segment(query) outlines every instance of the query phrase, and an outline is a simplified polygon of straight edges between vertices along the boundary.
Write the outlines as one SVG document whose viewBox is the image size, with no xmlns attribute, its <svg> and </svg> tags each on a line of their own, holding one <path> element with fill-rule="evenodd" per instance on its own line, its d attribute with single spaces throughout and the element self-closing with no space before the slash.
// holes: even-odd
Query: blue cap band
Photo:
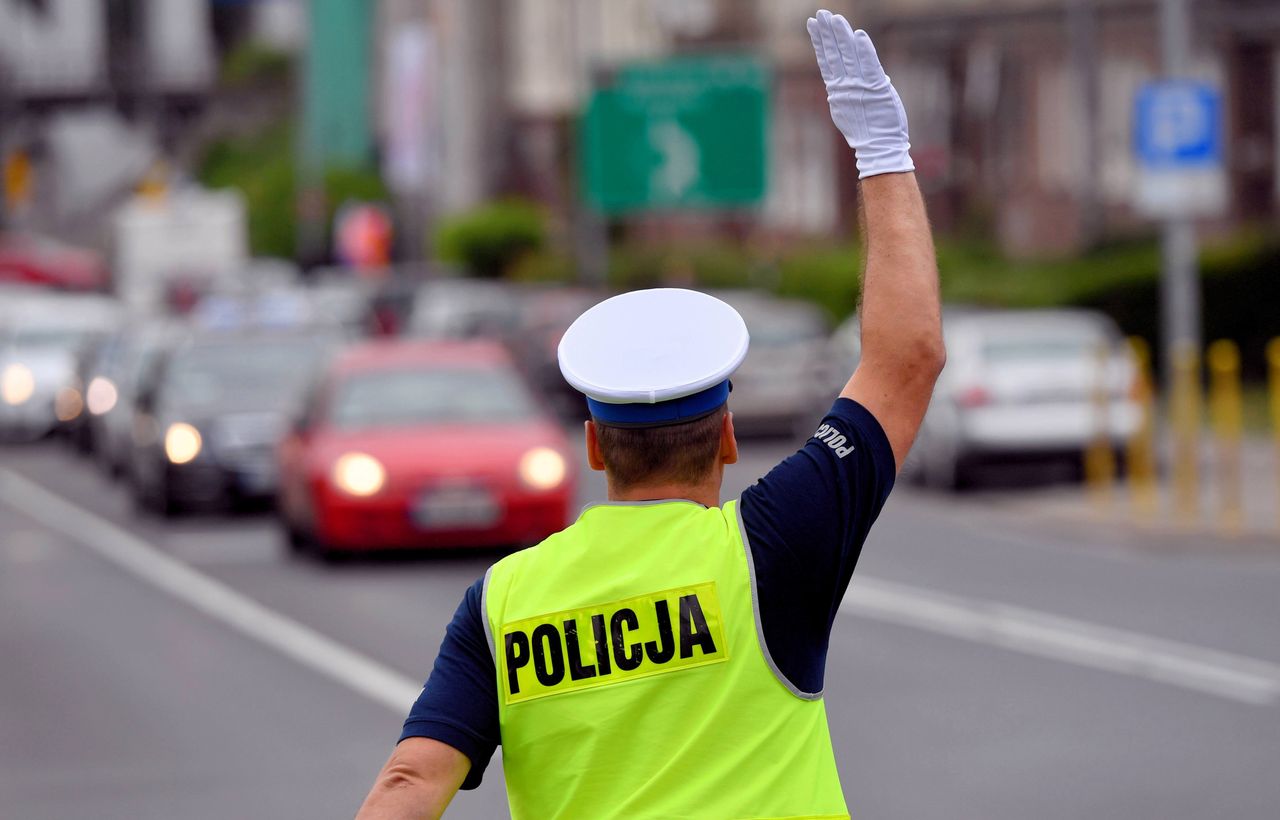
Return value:
<svg viewBox="0 0 1280 820">
<path fill-rule="evenodd" d="M 600 422 L 622 426 L 659 426 L 690 421 L 708 414 L 727 402 L 731 387 L 728 379 L 717 385 L 686 397 L 651 404 L 643 403 L 616 404 L 606 403 L 587 397 L 587 402 L 591 415 Z"/>
</svg>

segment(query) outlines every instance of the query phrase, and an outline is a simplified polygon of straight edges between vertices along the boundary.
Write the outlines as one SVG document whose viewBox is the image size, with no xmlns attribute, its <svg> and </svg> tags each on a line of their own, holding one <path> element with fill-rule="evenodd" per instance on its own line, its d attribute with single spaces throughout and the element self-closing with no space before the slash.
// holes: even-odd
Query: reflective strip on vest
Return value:
<svg viewBox="0 0 1280 820">
<path fill-rule="evenodd" d="M 821 696 L 800 696 L 775 674 L 760 639 L 749 560 L 734 502 L 714 510 L 686 501 L 590 506 L 573 525 L 535 547 L 510 555 L 494 565 L 486 578 L 484 601 L 496 669 L 504 769 L 513 820 L 528 818 L 847 818 Z"/>
</svg>

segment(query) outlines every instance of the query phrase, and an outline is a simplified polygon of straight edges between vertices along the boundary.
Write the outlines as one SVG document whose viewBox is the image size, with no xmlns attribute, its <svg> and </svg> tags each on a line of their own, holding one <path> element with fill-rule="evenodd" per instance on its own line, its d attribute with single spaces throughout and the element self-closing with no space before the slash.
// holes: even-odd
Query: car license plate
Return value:
<svg viewBox="0 0 1280 820">
<path fill-rule="evenodd" d="M 429 491 L 421 495 L 412 507 L 411 516 L 415 525 L 422 529 L 479 529 L 494 525 L 498 520 L 500 511 L 496 500 L 488 490 L 477 488 L 454 488 Z"/>
</svg>

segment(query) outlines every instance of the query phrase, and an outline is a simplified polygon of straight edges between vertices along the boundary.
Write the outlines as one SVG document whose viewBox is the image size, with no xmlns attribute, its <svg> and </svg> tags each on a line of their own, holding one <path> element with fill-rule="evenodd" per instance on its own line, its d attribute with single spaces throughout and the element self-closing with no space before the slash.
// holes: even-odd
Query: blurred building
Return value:
<svg viewBox="0 0 1280 820">
<path fill-rule="evenodd" d="M 980 220 L 993 230 L 1006 250 L 1016 253 L 1069 252 L 1103 238 L 1143 229 L 1130 207 L 1135 172 L 1132 144 L 1132 100 L 1139 85 L 1158 76 L 1159 62 L 1158 0 L 865 0 L 859 7 L 875 21 L 879 46 L 909 111 L 915 156 L 937 220 L 945 226 Z M 1280 72 L 1280 4 L 1265 0 L 1192 0 L 1194 75 L 1221 85 L 1226 101 L 1226 147 L 1231 207 L 1223 223 L 1276 222 L 1280 201 L 1277 78 Z"/>
<path fill-rule="evenodd" d="M 6 159 L 29 169 L 24 189 L 7 191 L 8 221 L 73 235 L 95 220 L 105 205 L 139 182 L 163 150 L 175 142 L 200 109 L 215 80 L 217 66 L 210 25 L 210 4 L 205 0 L 0 0 L 0 150 Z"/>
<path fill-rule="evenodd" d="M 814 82 L 811 51 L 803 24 L 813 3 L 794 0 L 753 0 L 744 3 L 715 0 L 619 0 L 605 3 L 517 0 L 509 16 L 508 49 L 512 81 L 506 92 L 512 114 L 513 168 L 524 187 L 551 201 L 564 201 L 573 183 L 574 119 L 591 89 L 595 73 L 628 61 L 656 59 L 675 54 L 750 51 L 774 65 L 775 79 L 771 103 L 769 191 L 760 219 L 771 229 L 786 233 L 822 233 L 834 229 L 841 216 L 835 170 L 841 159 L 832 142 L 832 131 L 821 82 Z"/>
<path fill-rule="evenodd" d="M 874 32 L 881 54 L 908 108 L 919 175 L 940 228 L 990 231 L 1007 251 L 1020 255 L 1072 252 L 1102 239 L 1150 230 L 1129 206 L 1135 175 L 1131 144 L 1131 109 L 1135 90 L 1159 72 L 1157 0 L 863 0 L 857 4 L 832 3 Z M 853 226 L 856 203 L 853 162 L 830 121 L 803 22 L 814 3 L 773 0 L 384 0 L 435 25 L 439 44 L 441 163 L 451 172 L 439 181 L 441 207 L 456 209 L 498 192 L 522 191 L 567 212 L 575 199 L 574 124 L 598 71 L 621 63 L 683 53 L 749 51 L 764 56 L 774 69 L 769 196 L 752 227 L 786 235 L 823 233 Z M 1275 221 L 1280 210 L 1280 144 L 1277 140 L 1280 6 L 1272 0 L 1192 0 L 1196 35 L 1194 74 L 1219 83 L 1225 91 L 1231 211 L 1222 222 Z M 673 225 L 716 226 L 717 218 L 659 220 L 666 236 Z"/>
<path fill-rule="evenodd" d="M 592 88 L 608 70 L 630 62 L 690 54 L 750 53 L 772 68 L 768 194 L 758 210 L 631 218 L 632 229 L 665 237 L 728 232 L 735 236 L 805 237 L 852 230 L 856 209 L 856 175 L 851 154 L 831 125 L 803 21 L 814 9 L 811 0 L 0 0 L 0 150 L 5 158 L 7 220 L 75 236 L 165 157 L 180 167 L 210 138 L 300 117 L 305 154 L 317 168 L 342 146 L 341 160 L 378 165 L 395 196 L 402 225 L 425 225 L 431 214 L 461 210 L 505 192 L 530 195 L 568 218 L 578 209 L 577 123 Z M 841 0 L 829 4 L 871 30 L 910 114 L 915 159 L 938 227 L 989 232 L 1009 251 L 1022 254 L 1070 252 L 1106 238 L 1150 230 L 1132 211 L 1131 106 L 1135 90 L 1158 72 L 1158 0 Z M 1280 4 L 1272 0 L 1194 0 L 1195 73 L 1224 87 L 1231 210 L 1222 223 L 1275 222 L 1280 214 L 1280 95 Z M 288 76 L 279 82 L 235 85 L 224 80 L 245 46 L 273 52 Z M 302 55 L 299 86 L 291 84 L 293 54 Z"/>
<path fill-rule="evenodd" d="M 834 149 L 823 91 L 800 48 L 809 49 L 807 39 L 796 40 L 812 2 L 753 0 L 749 3 L 707 0 L 383 0 L 380 53 L 386 57 L 392 39 L 403 36 L 404 22 L 416 19 L 431 29 L 433 60 L 438 60 L 439 98 L 433 115 L 438 163 L 450 171 L 438 179 L 437 206 L 447 211 L 467 207 L 500 192 L 524 192 L 566 213 L 574 207 L 576 180 L 575 125 L 598 73 L 629 61 L 655 59 L 680 53 L 761 51 L 779 66 L 773 100 L 772 137 L 777 146 L 770 171 L 770 195 L 761 216 L 769 226 L 785 232 L 816 233 L 832 230 L 841 215 L 833 170 L 843 161 Z M 383 139 L 388 137 L 389 103 L 396 97 L 383 90 Z"/>
</svg>

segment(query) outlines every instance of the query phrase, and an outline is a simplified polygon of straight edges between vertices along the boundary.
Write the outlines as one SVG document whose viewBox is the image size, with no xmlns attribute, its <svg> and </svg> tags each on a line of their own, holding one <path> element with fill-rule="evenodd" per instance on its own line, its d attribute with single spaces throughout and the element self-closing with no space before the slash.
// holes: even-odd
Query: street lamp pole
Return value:
<svg viewBox="0 0 1280 820">
<path fill-rule="evenodd" d="M 1176 216 L 1165 220 L 1162 236 L 1162 277 L 1161 288 L 1164 367 L 1166 377 L 1171 377 L 1177 356 L 1195 355 L 1201 348 L 1201 314 L 1198 277 L 1197 242 L 1195 227 L 1190 216 Z M 1162 0 L 1159 9 L 1161 48 L 1164 74 L 1171 79 L 1187 76 L 1190 66 L 1190 0 Z M 1173 379 L 1167 378 L 1166 383 L 1171 384 Z"/>
</svg>

